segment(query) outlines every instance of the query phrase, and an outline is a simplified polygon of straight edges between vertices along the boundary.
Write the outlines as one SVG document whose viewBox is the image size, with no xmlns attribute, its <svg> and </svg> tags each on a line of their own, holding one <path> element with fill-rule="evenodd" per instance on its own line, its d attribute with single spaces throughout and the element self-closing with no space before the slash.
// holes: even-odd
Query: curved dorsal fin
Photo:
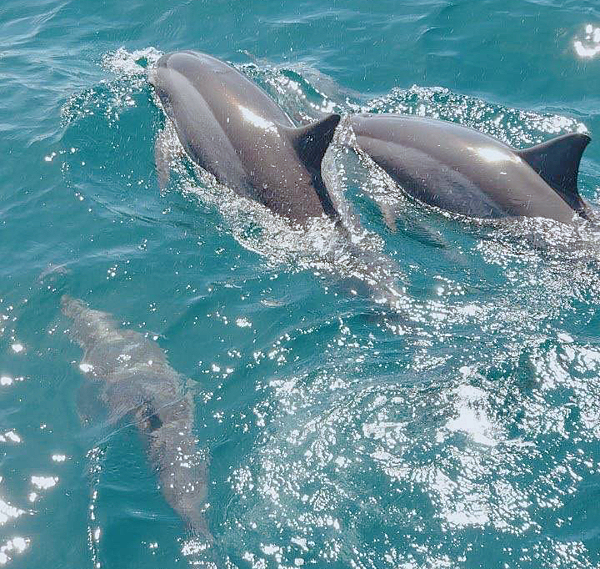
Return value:
<svg viewBox="0 0 600 569">
<path fill-rule="evenodd" d="M 287 133 L 296 152 L 311 174 L 316 191 L 325 213 L 333 219 L 338 219 L 339 215 L 326 188 L 322 178 L 321 164 L 328 147 L 332 140 L 337 126 L 342 117 L 338 114 L 330 114 L 323 119 L 304 127 L 292 128 L 280 126 L 279 128 Z"/>
<path fill-rule="evenodd" d="M 583 152 L 591 139 L 588 135 L 580 133 L 573 133 L 560 136 L 532 147 L 515 152 L 526 162 L 575 210 L 581 213 L 585 211 L 586 207 L 577 189 L 577 179 L 580 162 Z"/>
<path fill-rule="evenodd" d="M 323 119 L 303 127 L 292 129 L 287 129 L 290 134 L 291 139 L 295 149 L 301 159 L 309 169 L 320 172 L 321 163 L 327 149 L 332 140 L 336 128 L 341 118 L 340 114 L 331 114 Z"/>
</svg>

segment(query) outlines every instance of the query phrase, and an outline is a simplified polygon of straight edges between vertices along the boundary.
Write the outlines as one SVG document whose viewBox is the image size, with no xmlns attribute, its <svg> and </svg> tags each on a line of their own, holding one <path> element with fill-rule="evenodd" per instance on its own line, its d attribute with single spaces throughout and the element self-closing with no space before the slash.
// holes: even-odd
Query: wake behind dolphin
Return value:
<svg viewBox="0 0 600 569">
<path fill-rule="evenodd" d="M 340 119 L 340 115 L 332 114 L 318 122 L 303 128 L 296 128 L 289 118 L 273 100 L 258 86 L 232 67 L 221 61 L 208 55 L 191 51 L 185 51 L 163 55 L 148 75 L 165 112 L 174 125 L 180 142 L 191 159 L 237 193 L 260 202 L 274 212 L 294 222 L 305 224 L 311 218 L 324 215 L 337 220 L 338 214 L 325 187 L 321 173 L 321 162 Z M 162 142 L 159 136 L 156 146 L 157 169 L 161 183 L 167 182 L 169 169 Z"/>
<path fill-rule="evenodd" d="M 85 350 L 80 367 L 91 381 L 98 383 L 99 398 L 108 409 L 110 422 L 115 423 L 127 417 L 134 421 L 147 447 L 149 458 L 158 475 L 162 491 L 167 501 L 184 521 L 193 535 L 201 540 L 203 551 L 210 566 L 214 566 L 214 540 L 202 512 L 206 507 L 208 476 L 207 462 L 199 452 L 194 434 L 194 405 L 190 394 L 184 392 L 184 378 L 170 366 L 164 353 L 157 344 L 138 332 L 119 328 L 109 313 L 91 309 L 81 300 L 63 296 L 61 303 L 63 313 L 73 321 L 70 331 L 71 337 Z"/>
</svg>

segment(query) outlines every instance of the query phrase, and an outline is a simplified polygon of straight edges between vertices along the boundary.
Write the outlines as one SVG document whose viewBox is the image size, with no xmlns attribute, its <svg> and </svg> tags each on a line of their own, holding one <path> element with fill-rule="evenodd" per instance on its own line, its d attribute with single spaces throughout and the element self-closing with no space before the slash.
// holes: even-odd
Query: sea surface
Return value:
<svg viewBox="0 0 600 569">
<path fill-rule="evenodd" d="M 170 183 L 161 193 L 154 166 L 154 140 L 166 123 L 145 74 L 163 52 L 197 49 L 229 62 L 264 88 L 299 126 L 330 112 L 399 112 L 444 119 L 473 127 L 520 148 L 569 132 L 589 132 L 592 139 L 581 163 L 579 190 L 592 207 L 600 211 L 600 2 L 596 0 L 330 0 L 238 2 L 227 0 L 1 0 L 0 7 L 0 564 L 9 568 L 169 568 L 194 566 L 194 546 L 183 522 L 167 504 L 134 423 L 82 420 L 82 400 L 89 391 L 80 347 L 68 336 L 70 321 L 59 310 L 65 293 L 113 316 L 121 328 L 142 332 L 158 343 L 194 398 L 197 447 L 210 458 L 206 518 L 224 565 L 231 568 L 478 569 L 600 568 L 600 232 L 583 223 L 570 227 L 538 218 L 493 225 L 448 216 L 410 200 L 378 169 L 345 146 L 343 125 L 322 166 L 353 237 L 350 249 L 324 221 L 298 231 L 262 208 L 215 184 L 183 157 L 177 159 Z M 396 213 L 396 232 L 385 224 L 376 200 L 385 201 Z"/>
</svg>

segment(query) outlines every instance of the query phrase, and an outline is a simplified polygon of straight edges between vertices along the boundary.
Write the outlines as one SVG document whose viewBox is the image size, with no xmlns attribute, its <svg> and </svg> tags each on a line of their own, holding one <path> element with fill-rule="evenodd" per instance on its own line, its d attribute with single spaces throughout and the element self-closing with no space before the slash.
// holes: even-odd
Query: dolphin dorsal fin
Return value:
<svg viewBox="0 0 600 569">
<path fill-rule="evenodd" d="M 515 152 L 524 160 L 576 211 L 584 211 L 586 207 L 577 189 L 577 179 L 580 162 L 583 152 L 591 139 L 588 135 L 580 133 L 573 133 L 560 136 L 526 149 Z"/>
<path fill-rule="evenodd" d="M 323 158 L 329 145 L 332 141 L 335 130 L 341 118 L 340 114 L 331 114 L 321 120 L 301 128 L 289 129 L 292 142 L 296 151 L 301 159 L 310 170 L 320 172 L 321 164 Z"/>
</svg>

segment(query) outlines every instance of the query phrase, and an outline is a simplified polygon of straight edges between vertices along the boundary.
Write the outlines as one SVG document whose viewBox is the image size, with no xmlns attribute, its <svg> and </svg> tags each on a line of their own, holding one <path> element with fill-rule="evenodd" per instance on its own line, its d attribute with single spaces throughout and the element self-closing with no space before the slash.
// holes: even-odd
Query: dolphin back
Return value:
<svg viewBox="0 0 600 569">
<path fill-rule="evenodd" d="M 196 163 L 239 194 L 258 201 L 276 213 L 297 222 L 304 223 L 309 218 L 324 215 L 337 219 L 337 214 L 322 178 L 321 163 L 340 118 L 336 113 L 306 127 L 296 128 L 284 111 L 258 86 L 230 65 L 208 55 L 190 51 L 165 54 L 149 73 L 149 81 L 153 86 L 163 109 L 175 128 L 178 138 L 189 157 Z M 157 164 L 158 175 L 164 179 L 164 166 Z M 160 137 L 157 143 L 156 155 L 161 156 L 160 143 Z"/>
<path fill-rule="evenodd" d="M 81 300 L 63 296 L 61 303 L 62 312 L 72 320 L 71 336 L 85 351 L 80 369 L 97 384 L 99 400 L 107 407 L 112 422 L 126 418 L 136 426 L 145 444 L 151 465 L 157 473 L 161 490 L 168 503 L 183 520 L 194 536 L 201 538 L 208 550 L 214 541 L 203 514 L 206 507 L 208 480 L 208 459 L 199 451 L 194 433 L 194 403 L 191 395 L 184 390 L 184 378 L 170 366 L 164 353 L 156 343 L 139 332 L 119 328 L 110 314 L 90 308 Z"/>
<path fill-rule="evenodd" d="M 577 178 L 581 156 L 590 139 L 587 135 L 578 133 L 561 136 L 539 145 L 523 150 L 517 150 L 481 132 L 450 122 L 419 117 L 389 114 L 351 116 L 350 123 L 355 134 L 357 149 L 371 158 L 396 181 L 405 192 L 420 201 L 447 211 L 478 218 L 527 217 L 543 217 L 570 224 L 576 213 L 587 218 L 589 210 L 577 189 Z"/>
</svg>

